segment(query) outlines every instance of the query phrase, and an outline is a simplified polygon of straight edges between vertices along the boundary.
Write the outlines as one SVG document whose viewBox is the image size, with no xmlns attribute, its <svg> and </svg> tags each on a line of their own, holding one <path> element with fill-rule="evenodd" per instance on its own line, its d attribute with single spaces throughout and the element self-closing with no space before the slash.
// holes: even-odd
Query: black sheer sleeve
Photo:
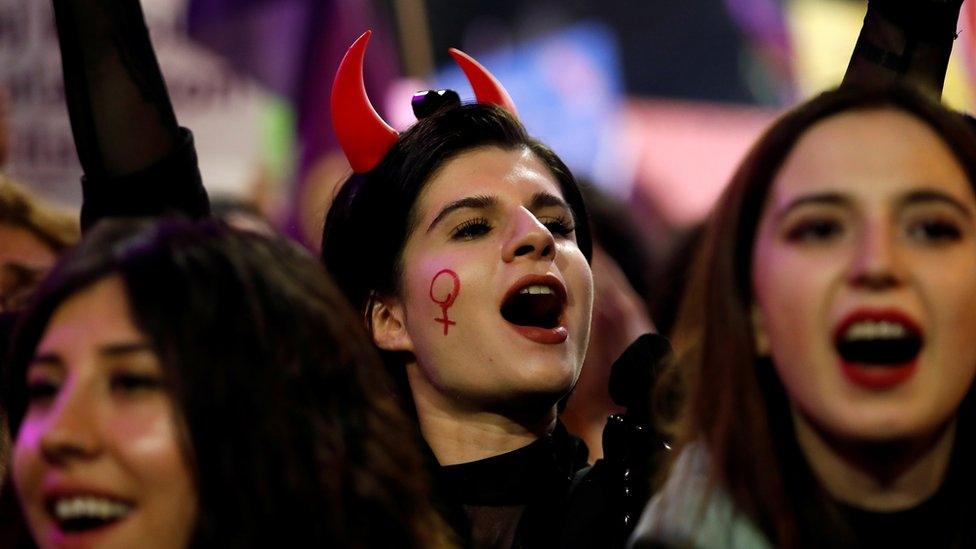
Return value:
<svg viewBox="0 0 976 549">
<path fill-rule="evenodd" d="M 956 33 L 956 26 L 963 0 L 870 0 L 865 20 L 844 79 L 844 84 L 880 84 L 901 79 L 906 79 L 938 96 L 942 93 L 948 63 Z"/>
<path fill-rule="evenodd" d="M 66 100 L 76 147 L 84 173 L 82 180 L 83 200 L 81 219 L 83 230 L 105 217 L 140 216 L 175 214 L 200 217 L 209 215 L 209 202 L 202 183 L 191 133 L 178 125 L 153 49 L 138 0 L 53 0 L 62 60 Z"/>
</svg>

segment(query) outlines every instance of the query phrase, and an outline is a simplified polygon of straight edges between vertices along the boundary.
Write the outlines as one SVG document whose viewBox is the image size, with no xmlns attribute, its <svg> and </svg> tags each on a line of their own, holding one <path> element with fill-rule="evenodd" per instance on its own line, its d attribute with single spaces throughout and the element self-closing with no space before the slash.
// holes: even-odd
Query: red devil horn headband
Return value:
<svg viewBox="0 0 976 549">
<path fill-rule="evenodd" d="M 366 31 L 353 43 L 340 63 L 332 88 L 331 107 L 333 125 L 340 144 L 355 173 L 365 173 L 375 168 L 397 140 L 399 134 L 380 117 L 372 105 L 365 90 L 363 71 L 365 51 L 372 31 Z M 517 112 L 510 96 L 496 78 L 474 59 L 459 50 L 451 49 L 450 53 L 464 72 L 475 93 L 478 102 L 497 105 L 517 117 Z"/>
<path fill-rule="evenodd" d="M 354 171 L 360 173 L 368 171 L 375 167 L 399 137 L 397 131 L 384 121 L 373 107 L 366 93 L 363 76 L 363 70 L 365 51 L 372 31 L 366 31 L 351 46 L 340 63 L 333 85 L 331 99 L 331 108 L 333 125 L 340 143 Z"/>
<path fill-rule="evenodd" d="M 469 55 L 455 48 L 450 48 L 449 52 L 463 71 L 473 90 L 478 103 L 489 104 L 494 104 L 504 109 L 517 118 L 518 116 L 513 100 L 501 83 L 484 67 Z"/>
</svg>

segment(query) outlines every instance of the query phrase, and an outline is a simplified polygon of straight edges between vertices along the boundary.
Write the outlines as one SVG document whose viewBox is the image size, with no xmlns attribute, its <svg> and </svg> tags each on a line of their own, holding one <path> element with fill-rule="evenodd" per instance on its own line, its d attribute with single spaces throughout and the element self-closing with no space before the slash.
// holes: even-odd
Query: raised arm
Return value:
<svg viewBox="0 0 976 549">
<path fill-rule="evenodd" d="M 844 84 L 880 84 L 900 79 L 907 79 L 941 97 L 950 54 L 956 34 L 956 26 L 963 0 L 870 0 L 865 20 L 844 79 Z"/>
<path fill-rule="evenodd" d="M 188 130 L 179 127 L 156 59 L 138 0 L 53 0 L 61 53 L 67 104 L 76 147 L 83 170 L 82 228 L 86 229 L 103 217 L 145 216 L 177 213 L 193 217 L 209 215 L 209 203 L 200 177 L 192 136 Z"/>
</svg>

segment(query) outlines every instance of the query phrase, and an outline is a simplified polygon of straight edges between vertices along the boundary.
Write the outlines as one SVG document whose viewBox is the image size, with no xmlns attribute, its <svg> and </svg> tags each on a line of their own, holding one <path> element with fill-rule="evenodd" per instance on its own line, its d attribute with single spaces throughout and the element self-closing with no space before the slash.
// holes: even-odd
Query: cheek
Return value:
<svg viewBox="0 0 976 549">
<path fill-rule="evenodd" d="M 776 371 L 791 399 L 803 401 L 815 397 L 823 388 L 821 384 L 830 376 L 829 371 L 812 365 L 825 366 L 830 364 L 829 312 L 833 287 L 838 278 L 842 262 L 838 260 L 836 251 L 830 252 L 834 257 L 827 254 L 801 253 L 775 246 L 758 247 L 753 264 L 753 289 L 760 316 L 754 328 L 757 335 L 756 344 L 761 353 L 770 355 Z"/>
<path fill-rule="evenodd" d="M 125 468 L 148 485 L 168 486 L 174 483 L 188 482 L 189 471 L 181 450 L 180 435 L 169 399 L 159 398 L 115 414 L 115 418 L 107 427 L 106 437 L 110 437 Z"/>
<path fill-rule="evenodd" d="M 459 294 L 461 287 L 459 275 L 453 269 L 445 268 L 435 273 L 431 279 L 428 294 L 431 301 L 436 305 L 442 308 L 450 308 Z"/>
<path fill-rule="evenodd" d="M 40 454 L 39 440 L 42 429 L 40 421 L 26 419 L 21 425 L 12 450 L 12 474 L 15 487 L 22 501 L 27 504 L 28 509 L 35 499 L 40 497 L 40 485 L 43 472 L 43 461 Z"/>
<path fill-rule="evenodd" d="M 107 435 L 115 446 L 115 455 L 134 483 L 135 493 L 143 510 L 140 527 L 146 535 L 154 538 L 169 537 L 175 546 L 187 547 L 198 515 L 198 498 L 190 465 L 186 461 L 181 445 L 182 433 L 168 398 L 160 397 L 122 411 L 117 409 L 114 421 L 109 424 Z"/>
<path fill-rule="evenodd" d="M 770 246 L 757 251 L 753 265 L 753 284 L 755 293 L 761 298 L 766 296 L 779 302 L 790 301 L 792 306 L 805 302 L 812 292 L 816 295 L 822 294 L 838 267 L 836 254 L 826 253 L 804 253 L 787 249 L 783 246 Z"/>
<path fill-rule="evenodd" d="M 795 339 L 809 331 L 801 324 L 809 318 L 807 309 L 811 306 L 801 297 L 810 295 L 799 290 L 805 286 L 799 281 L 795 284 L 784 283 L 790 278 L 785 275 L 791 270 L 778 266 L 766 268 L 755 277 L 755 284 L 756 303 L 761 314 L 755 328 L 765 335 L 766 345 L 775 353 L 785 347 L 793 347 Z"/>
<path fill-rule="evenodd" d="M 937 341 L 933 342 L 945 358 L 954 362 L 957 373 L 971 378 L 973 370 L 976 370 L 976 347 L 972 343 L 976 338 L 976 314 L 972 314 L 976 307 L 976 276 L 951 276 L 951 273 L 976 273 L 976 262 L 971 262 L 961 267 L 949 267 L 933 270 L 921 274 L 926 278 L 927 294 L 923 299 L 928 300 L 927 307 L 933 311 L 937 323 L 936 328 Z"/>
<path fill-rule="evenodd" d="M 777 339 L 795 339 L 807 334 L 817 335 L 827 327 L 821 323 L 826 320 L 833 287 L 844 265 L 838 250 L 828 250 L 821 253 L 788 249 L 783 245 L 758 242 L 752 266 L 752 285 L 756 301 L 762 314 L 762 323 L 773 347 L 777 347 Z"/>
<path fill-rule="evenodd" d="M 441 310 L 441 316 L 433 320 L 443 326 L 443 335 L 447 336 L 452 326 L 456 325 L 456 321 L 450 318 L 449 311 L 460 294 L 461 288 L 461 282 L 457 273 L 451 269 L 441 269 L 432 277 L 428 294 L 428 296 L 433 304 Z"/>
<path fill-rule="evenodd" d="M 976 302 L 976 248 L 970 254 L 961 254 L 955 262 L 934 261 L 926 256 L 915 260 L 915 264 L 923 268 L 916 271 L 925 299 L 931 302 L 929 306 L 933 308 L 937 315 L 949 321 L 959 323 L 959 328 L 976 337 L 976 315 L 973 315 L 973 306 Z"/>
<path fill-rule="evenodd" d="M 465 258 L 452 256 L 433 258 L 418 264 L 418 268 L 409 273 L 405 296 L 408 320 L 411 329 L 429 331 L 436 337 L 433 341 L 440 341 L 446 336 L 454 335 L 456 330 L 462 328 L 464 323 L 472 321 L 472 311 L 469 306 L 476 303 L 475 296 L 490 295 L 490 290 L 484 282 L 489 275 L 485 272 L 474 272 L 469 266 L 484 264 L 483 260 L 475 262 Z"/>
<path fill-rule="evenodd" d="M 594 296 L 594 284 L 592 270 L 582 253 L 575 245 L 567 245 L 560 249 L 558 256 L 565 259 L 559 262 L 559 269 L 563 274 L 572 299 L 580 304 L 588 317 L 591 313 Z"/>
</svg>

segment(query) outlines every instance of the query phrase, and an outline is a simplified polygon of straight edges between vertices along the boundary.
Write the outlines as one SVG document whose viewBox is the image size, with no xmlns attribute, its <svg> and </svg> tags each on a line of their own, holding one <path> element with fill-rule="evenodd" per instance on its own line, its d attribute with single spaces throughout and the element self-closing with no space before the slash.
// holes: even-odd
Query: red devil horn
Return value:
<svg viewBox="0 0 976 549">
<path fill-rule="evenodd" d="M 331 105 L 332 122 L 340 144 L 355 173 L 368 172 L 378 164 L 397 140 L 399 134 L 380 117 L 372 105 L 366 92 L 363 77 L 364 55 L 372 31 L 366 31 L 352 44 L 339 65 L 332 88 Z"/>
<path fill-rule="evenodd" d="M 452 47 L 449 52 L 465 74 L 472 88 L 479 103 L 494 104 L 504 109 L 517 118 L 518 114 L 512 98 L 498 80 L 484 67 L 474 59 L 465 53 Z"/>
</svg>

